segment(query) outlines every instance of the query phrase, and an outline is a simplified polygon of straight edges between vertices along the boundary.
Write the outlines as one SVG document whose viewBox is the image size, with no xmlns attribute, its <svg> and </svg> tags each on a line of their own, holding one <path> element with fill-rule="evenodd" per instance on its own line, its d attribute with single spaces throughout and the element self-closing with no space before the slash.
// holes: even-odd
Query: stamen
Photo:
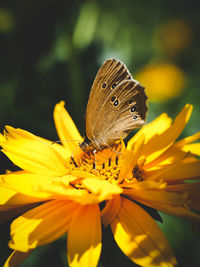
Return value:
<svg viewBox="0 0 200 267">
<path fill-rule="evenodd" d="M 109 180 L 112 184 L 112 182 L 116 183 L 117 178 L 118 180 L 119 170 L 119 163 L 121 159 L 121 156 L 115 153 L 113 153 L 114 151 L 107 148 L 106 149 L 101 151 L 97 151 L 94 149 L 89 149 L 84 151 L 80 151 L 75 155 L 71 157 L 71 160 L 69 166 L 69 171 L 75 170 L 79 170 L 94 174 L 101 178 L 102 179 Z"/>
</svg>

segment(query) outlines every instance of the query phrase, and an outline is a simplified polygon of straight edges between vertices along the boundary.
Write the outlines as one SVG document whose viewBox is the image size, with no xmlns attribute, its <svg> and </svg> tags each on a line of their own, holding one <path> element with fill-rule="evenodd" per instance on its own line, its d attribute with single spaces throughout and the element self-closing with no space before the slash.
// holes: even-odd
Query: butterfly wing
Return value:
<svg viewBox="0 0 200 267">
<path fill-rule="evenodd" d="M 147 97 L 145 93 L 144 88 L 136 81 L 132 79 L 122 82 L 110 96 L 107 103 L 107 109 L 110 103 L 115 111 L 109 119 L 109 126 L 101 131 L 100 135 L 96 137 L 101 143 L 110 145 L 115 141 L 120 139 L 120 137 L 125 138 L 129 132 L 135 128 L 141 127 L 144 123 L 146 115 L 147 109 L 146 103 Z M 106 108 L 101 112 L 100 116 L 106 116 Z"/>
<path fill-rule="evenodd" d="M 147 110 L 146 103 L 147 98 L 145 94 L 144 89 L 138 82 L 133 79 L 126 66 L 121 62 L 115 59 L 107 59 L 98 72 L 94 81 L 90 94 L 86 112 L 86 137 L 96 146 L 110 145 L 116 140 L 120 139 L 120 137 L 125 138 L 130 130 L 139 127 L 144 123 L 145 115 Z"/>
</svg>

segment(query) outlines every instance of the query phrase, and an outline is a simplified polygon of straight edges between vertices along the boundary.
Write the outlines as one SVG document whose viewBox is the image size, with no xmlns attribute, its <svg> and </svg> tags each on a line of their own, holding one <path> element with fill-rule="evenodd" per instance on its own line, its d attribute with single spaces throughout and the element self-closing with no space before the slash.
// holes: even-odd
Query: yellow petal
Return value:
<svg viewBox="0 0 200 267">
<path fill-rule="evenodd" d="M 28 196 L 20 193 L 15 192 L 17 191 L 9 188 L 5 187 L 5 182 L 4 184 L 3 181 L 0 184 L 0 221 L 1 223 L 6 221 L 14 217 L 19 214 L 24 212 L 36 206 L 40 202 L 44 199 L 42 199 L 37 197 Z"/>
<path fill-rule="evenodd" d="M 200 183 L 198 182 L 194 182 L 196 183 L 187 183 L 175 185 L 166 186 L 168 187 L 166 189 L 171 192 L 180 193 L 187 193 L 189 202 L 188 205 L 192 210 L 200 211 Z"/>
<path fill-rule="evenodd" d="M 68 198 L 76 200 L 78 199 L 78 203 L 84 201 L 84 197 L 93 195 L 92 194 L 86 190 L 76 188 L 71 185 L 74 182 L 79 178 L 71 175 L 67 175 L 59 177 L 53 177 L 53 178 L 46 176 L 27 173 L 16 175 L 13 173 L 8 175 L 2 175 L 2 186 L 7 187 L 14 189 L 18 192 L 22 193 L 24 197 L 25 195 L 31 196 L 36 197 L 42 201 L 46 199 L 51 199 L 55 198 L 60 199 L 66 199 Z M 111 184 L 111 187 L 114 188 L 116 193 L 116 187 L 121 193 L 121 188 Z M 93 194 L 96 200 L 95 203 L 98 203 L 97 197 Z M 92 178 L 96 179 L 97 177 L 91 174 Z M 97 190 L 96 188 L 93 190 Z"/>
<path fill-rule="evenodd" d="M 6 140 L 15 139 L 24 139 L 37 140 L 40 138 L 35 135 L 29 132 L 19 128 L 15 128 L 11 126 L 6 125 L 5 128 L 4 134 L 6 138 Z"/>
<path fill-rule="evenodd" d="M 134 262 L 142 266 L 152 266 L 167 267 L 176 265 L 176 260 L 170 247 L 164 235 L 156 223 L 149 214 L 144 211 L 141 207 L 127 199 L 123 198 L 122 205 L 121 209 L 118 216 L 111 225 L 112 230 L 116 241 L 118 245 L 125 254 Z"/>
<path fill-rule="evenodd" d="M 121 207 L 121 197 L 117 195 L 113 197 L 113 199 L 107 201 L 106 205 L 101 212 L 101 218 L 104 225 L 106 227 L 113 222 L 114 219 L 117 215 Z"/>
<path fill-rule="evenodd" d="M 46 176 L 26 173 L 20 174 L 10 173 L 12 174 L 2 175 L 1 178 L 1 186 L 4 187 L 5 195 L 6 193 L 6 187 L 9 189 L 13 190 L 16 192 L 23 194 L 24 195 L 12 196 L 10 196 L 5 203 L 10 204 L 12 203 L 15 204 L 19 204 L 26 203 L 25 201 L 34 202 L 44 201 L 44 200 L 49 198 L 53 195 L 47 192 L 42 192 L 38 190 L 38 187 L 42 186 L 47 187 L 52 183 L 52 179 Z M 6 195 L 3 199 L 3 194 L 0 198 L 1 199 L 5 201 L 6 199 Z M 15 197 L 15 201 L 14 203 L 13 197 Z M 10 198 L 12 202 L 10 203 Z M 26 197 L 29 196 L 28 198 Z"/>
<path fill-rule="evenodd" d="M 195 143 L 191 144 L 191 143 L 196 141 L 200 139 L 200 132 L 197 133 L 193 135 L 180 140 L 179 141 L 175 143 L 175 147 L 179 148 L 183 151 L 187 152 L 189 151 L 193 154 L 200 156 L 200 143 Z"/>
<path fill-rule="evenodd" d="M 188 151 L 193 154 L 199 156 L 200 156 L 200 143 L 196 143 L 192 144 L 185 145 L 180 149 L 183 151 L 188 152 Z"/>
<path fill-rule="evenodd" d="M 118 179 L 118 183 L 121 183 L 122 181 L 126 176 L 135 166 L 142 152 L 142 150 L 144 142 L 144 136 L 142 133 L 138 138 L 135 144 L 134 143 L 132 149 L 129 145 L 129 147 L 126 151 L 126 153 L 124 157 Z"/>
<path fill-rule="evenodd" d="M 15 217 L 17 217 L 17 215 L 21 214 L 41 204 L 41 202 L 37 203 L 37 202 L 35 203 L 19 205 L 0 205 L 0 223 L 3 223 Z"/>
<path fill-rule="evenodd" d="M 181 147 L 185 145 L 189 144 L 196 141 L 200 139 L 200 132 L 197 133 L 193 135 L 182 139 L 176 142 L 175 146 L 177 147 Z"/>
<path fill-rule="evenodd" d="M 149 142 L 155 134 L 160 134 L 166 131 L 171 125 L 172 119 L 168 117 L 169 116 L 165 113 L 163 113 L 157 118 L 153 121 L 152 122 L 145 125 L 134 135 L 128 143 L 128 148 L 134 144 L 137 140 L 140 135 L 144 134 L 145 136 L 145 144 Z"/>
<path fill-rule="evenodd" d="M 183 160 L 185 158 L 194 157 L 193 155 L 189 153 L 182 150 L 182 148 L 176 147 L 175 144 L 172 144 L 167 150 L 154 160 L 150 162 L 147 163 L 145 162 L 144 168 L 148 170 L 149 169 L 159 169 L 162 167 L 168 166 Z"/>
<path fill-rule="evenodd" d="M 71 153 L 67 152 L 65 148 L 61 145 L 59 144 L 48 140 L 35 135 L 29 132 L 18 128 L 14 128 L 10 126 L 5 126 L 6 131 L 4 132 L 6 139 L 6 140 L 17 139 L 26 139 L 38 141 L 49 144 L 54 149 L 63 157 L 63 159 L 69 158 L 71 155 Z"/>
<path fill-rule="evenodd" d="M 64 101 L 59 102 L 61 103 L 56 104 L 54 111 L 54 119 L 57 131 L 60 139 L 68 152 L 69 150 L 71 154 L 76 148 L 78 145 L 78 141 L 80 144 L 83 140 L 77 129 L 74 123 L 69 114 L 64 107 L 65 103 Z M 74 140 L 75 140 L 77 141 L 73 141 Z"/>
<path fill-rule="evenodd" d="M 165 166 L 159 170 L 146 172 L 146 177 L 149 179 L 154 180 L 158 180 L 162 179 L 165 181 L 176 181 L 194 179 L 200 177 L 200 161 L 188 162 L 180 161 L 178 162 L 168 166 Z"/>
<path fill-rule="evenodd" d="M 3 187 L 3 181 L 2 183 L 0 179 L 0 205 L 2 205 L 9 201 L 9 199 L 10 199 L 14 198 L 17 193 L 16 192 L 16 191 L 9 188 Z M 13 204 L 16 202 L 12 202 L 14 203 L 10 203 Z M 18 202 L 16 203 L 17 205 L 18 203 Z"/>
<path fill-rule="evenodd" d="M 111 199 L 113 195 L 118 195 L 122 193 L 123 191 L 118 185 L 112 184 L 109 182 L 105 180 L 95 179 L 83 179 L 82 184 L 91 192 L 96 195 L 97 195 L 99 202 L 101 202 L 105 200 Z"/>
<path fill-rule="evenodd" d="M 32 252 L 32 250 L 26 251 L 28 252 L 23 252 L 15 250 L 14 250 L 7 260 L 4 265 L 4 267 L 13 267 L 17 266 L 23 262 Z"/>
<path fill-rule="evenodd" d="M 28 250 L 36 248 L 38 246 L 49 243 L 57 239 L 61 236 L 68 231 L 69 226 L 72 215 L 77 206 L 75 203 L 68 201 L 56 200 L 52 200 L 33 209 L 25 213 L 13 221 L 11 225 L 11 234 L 12 240 L 9 244 L 12 249 L 15 249 L 23 252 L 27 252 Z"/>
<path fill-rule="evenodd" d="M 169 214 L 185 218 L 200 220 L 200 215 L 190 211 L 187 207 L 189 201 L 186 197 L 186 194 L 179 194 L 171 192 L 168 192 L 164 190 L 160 189 L 161 190 L 153 189 L 140 189 L 142 190 L 134 189 L 124 189 L 124 195 L 126 195 L 130 198 L 139 202 L 145 205 L 149 206 L 153 208 Z"/>
<path fill-rule="evenodd" d="M 192 105 L 187 104 L 178 115 L 174 121 L 174 122 L 171 127 L 162 133 L 160 134 L 155 134 L 153 138 L 145 145 L 144 146 L 143 153 L 147 158 L 147 163 L 153 161 L 169 148 L 175 141 L 181 133 L 183 130 L 189 119 L 191 115 L 192 109 Z"/>
<path fill-rule="evenodd" d="M 166 182 L 165 182 L 161 180 L 157 181 L 146 180 L 142 181 L 138 182 L 140 183 L 134 183 L 126 182 L 128 183 L 123 183 L 123 187 L 126 188 L 131 188 L 139 190 L 154 189 L 154 190 L 166 188 Z"/>
<path fill-rule="evenodd" d="M 86 171 L 78 170 L 79 169 L 75 170 L 77 169 L 73 170 L 70 172 L 72 176 L 73 175 L 74 177 L 81 178 L 85 178 L 96 179 L 97 176 L 93 174 Z"/>
<path fill-rule="evenodd" d="M 75 213 L 73 216 L 68 233 L 67 240 L 68 256 L 68 260 L 70 267 L 86 267 L 84 266 L 96 267 L 97 266 L 101 251 L 101 232 L 100 213 L 98 205 L 89 205 L 85 206 L 81 206 L 77 208 Z"/>
<path fill-rule="evenodd" d="M 6 141 L 6 139 L 0 132 L 0 142 L 2 142 Z"/>
<path fill-rule="evenodd" d="M 40 142 L 35 140 L 21 139 L 13 139 L 6 142 L 0 143 L 3 148 L 2 152 L 7 155 L 10 159 L 12 161 L 18 166 L 26 171 L 38 174 L 45 175 L 53 176 L 57 175 L 57 176 L 66 174 L 65 160 L 52 148 L 52 146 L 44 142 Z"/>
<path fill-rule="evenodd" d="M 71 200 L 75 202 L 79 203 L 83 205 L 100 203 L 98 194 L 92 194 L 89 191 L 82 188 L 81 189 L 77 189 L 71 186 L 66 186 L 64 181 L 61 180 L 67 179 L 67 176 L 63 176 L 63 177 L 58 180 L 57 178 L 55 182 L 52 179 L 52 183 L 46 184 L 48 183 L 42 185 L 42 184 L 37 186 L 37 191 L 40 192 L 50 193 L 51 197 L 55 199 L 62 199 Z"/>
<path fill-rule="evenodd" d="M 97 179 L 95 175 L 94 178 L 92 174 L 91 173 L 92 178 L 87 178 L 83 179 L 80 183 L 83 187 L 82 186 L 79 190 L 78 188 L 76 189 L 70 185 L 69 187 L 66 182 L 65 184 L 65 180 L 67 181 L 68 177 L 69 176 L 61 177 L 58 179 L 51 180 L 51 183 L 46 184 L 42 185 L 42 184 L 38 185 L 38 186 L 37 190 L 42 192 L 51 193 L 54 198 L 61 199 L 70 199 L 83 205 L 90 204 L 95 204 L 111 198 L 115 195 L 121 194 L 123 192 L 122 188 L 117 185 L 109 183 L 108 181 Z"/>
</svg>

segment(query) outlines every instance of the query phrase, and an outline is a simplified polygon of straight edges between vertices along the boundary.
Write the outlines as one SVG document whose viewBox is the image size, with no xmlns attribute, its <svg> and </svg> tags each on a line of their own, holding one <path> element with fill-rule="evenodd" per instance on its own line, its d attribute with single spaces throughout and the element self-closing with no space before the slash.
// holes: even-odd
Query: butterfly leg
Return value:
<svg viewBox="0 0 200 267">
<path fill-rule="evenodd" d="M 95 149 L 93 150 L 94 156 L 94 160 L 93 167 L 95 170 L 95 172 L 97 172 L 96 165 L 96 154 L 97 150 Z"/>
</svg>

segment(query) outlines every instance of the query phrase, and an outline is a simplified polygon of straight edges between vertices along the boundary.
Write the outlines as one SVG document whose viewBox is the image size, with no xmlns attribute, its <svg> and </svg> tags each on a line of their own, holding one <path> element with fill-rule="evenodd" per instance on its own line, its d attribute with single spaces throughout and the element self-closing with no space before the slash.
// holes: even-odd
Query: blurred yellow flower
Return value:
<svg viewBox="0 0 200 267">
<path fill-rule="evenodd" d="M 166 114 L 161 114 L 157 119 L 143 127 L 128 143 L 127 148 L 123 143 L 114 145 L 112 149 L 108 148 L 95 153 L 91 150 L 82 151 L 74 142 L 63 142 L 62 145 L 41 138 L 23 130 L 7 126 L 4 135 L 0 135 L 0 144 L 5 155 L 22 169 L 19 171 L 5 174 L 0 176 L 0 203 L 1 219 L 16 217 L 17 213 L 22 213 L 11 223 L 11 240 L 9 244 L 14 251 L 3 267 L 15 266 L 25 259 L 36 247 L 52 242 L 67 232 L 67 250 L 69 267 L 87 266 L 96 267 L 98 263 L 102 248 L 101 233 L 102 229 L 101 222 L 106 227 L 110 225 L 115 241 L 128 258 L 141 266 L 156 266 L 171 267 L 177 265 L 176 260 L 166 238 L 154 220 L 158 214 L 155 209 L 174 215 L 196 221 L 200 220 L 199 207 L 200 171 L 200 162 L 196 157 L 200 152 L 199 143 L 191 144 L 200 138 L 200 133 L 175 142 L 189 120 L 192 110 L 192 106 L 187 104 L 173 122 Z M 61 140 L 82 139 L 72 120 L 64 107 L 64 101 L 55 106 L 54 117 L 57 130 Z M 154 213 L 149 213 L 136 203 L 141 203 L 146 206 Z M 189 180 L 196 182 L 190 183 L 186 182 Z M 116 153 L 115 149 L 122 153 Z"/>
<path fill-rule="evenodd" d="M 155 32 L 154 41 L 156 46 L 156 50 L 158 48 L 165 52 L 167 55 L 171 56 L 175 56 L 181 52 L 186 48 L 188 47 L 192 39 L 192 30 L 187 21 L 180 19 L 174 19 L 166 22 L 165 24 L 160 26 Z"/>
<path fill-rule="evenodd" d="M 7 9 L 1 8 L 0 9 L 0 32 L 7 32 L 13 29 L 14 27 L 14 23 L 15 23 L 13 15 L 11 11 Z"/>
<path fill-rule="evenodd" d="M 169 63 L 157 63 L 147 65 L 136 75 L 136 79 L 140 81 L 146 88 L 147 89 L 145 89 L 150 101 L 164 101 L 178 96 L 182 93 L 184 86 L 185 81 L 185 77 L 183 71 L 177 66 L 173 64 Z"/>
</svg>

